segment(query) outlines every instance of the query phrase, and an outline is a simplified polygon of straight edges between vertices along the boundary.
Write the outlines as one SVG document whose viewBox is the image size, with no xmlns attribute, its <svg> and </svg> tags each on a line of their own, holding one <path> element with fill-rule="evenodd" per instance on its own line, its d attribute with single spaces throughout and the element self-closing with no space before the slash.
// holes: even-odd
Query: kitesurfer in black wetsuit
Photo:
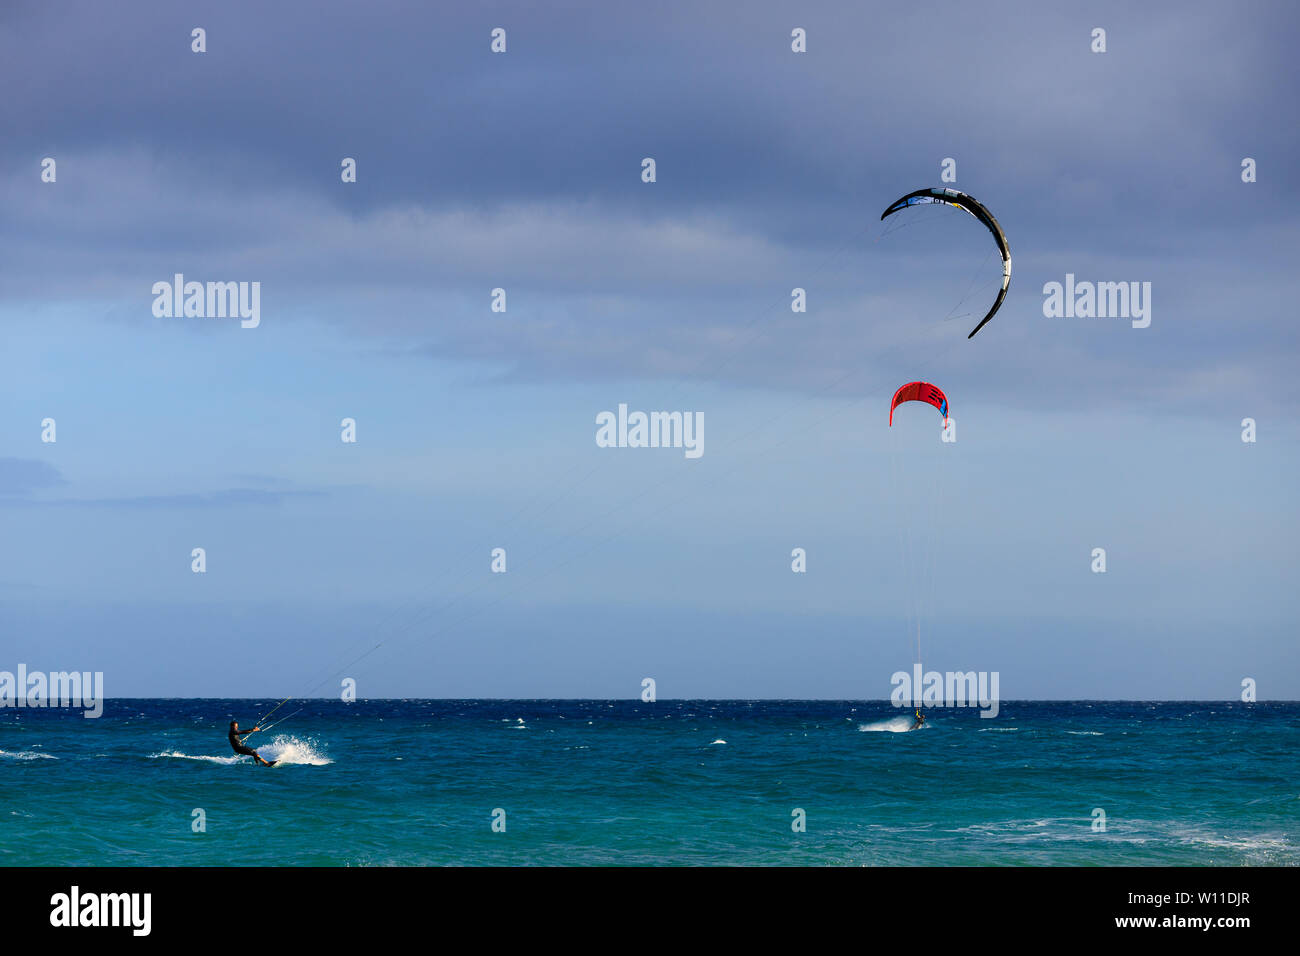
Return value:
<svg viewBox="0 0 1300 956">
<path fill-rule="evenodd" d="M 228 737 L 234 753 L 251 756 L 259 763 L 266 766 L 273 766 L 276 761 L 266 761 L 256 751 L 242 743 L 241 738 L 262 729 L 256 726 L 250 730 L 244 731 L 239 730 L 237 721 L 231 720 Z"/>
<path fill-rule="evenodd" d="M 925 717 L 918 709 L 915 713 L 915 722 L 910 729 L 913 730 L 920 729 L 925 721 Z"/>
</svg>

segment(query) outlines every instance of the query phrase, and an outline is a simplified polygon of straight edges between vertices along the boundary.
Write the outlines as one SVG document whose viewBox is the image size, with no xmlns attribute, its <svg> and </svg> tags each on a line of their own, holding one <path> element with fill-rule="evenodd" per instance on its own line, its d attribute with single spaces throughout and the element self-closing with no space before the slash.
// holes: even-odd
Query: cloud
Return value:
<svg viewBox="0 0 1300 956">
<path fill-rule="evenodd" d="M 163 495 L 120 496 L 116 497 L 36 499 L 32 498 L 0 498 L 0 504 L 20 505 L 24 507 L 69 508 L 100 508 L 155 510 L 176 509 L 198 510 L 238 508 L 248 506 L 267 507 L 279 507 L 294 500 L 326 497 L 327 492 L 310 490 L 288 491 L 270 491 L 262 489 L 232 488 L 209 492 Z"/>
<path fill-rule="evenodd" d="M 50 77 L 40 101 L 15 96 L 0 105 L 0 120 L 30 137 L 0 142 L 0 255 L 8 264 L 0 288 L 7 300 L 110 299 L 113 320 L 152 332 L 149 285 L 181 271 L 189 278 L 262 281 L 265 322 L 327 326 L 406 354 L 495 364 L 503 381 L 571 383 L 627 378 L 683 378 L 809 394 L 888 392 L 914 356 L 1010 404 L 1032 379 L 1040 406 L 1117 405 L 1167 396 L 1182 408 L 1215 409 L 1251 370 L 1258 388 L 1284 402 L 1297 398 L 1293 375 L 1297 186 L 1281 173 L 1300 162 L 1295 124 L 1276 123 L 1300 74 L 1286 37 L 1298 14 L 1274 11 L 1267 32 L 1249 15 L 1208 2 L 1186 6 L 1099 4 L 1088 19 L 1029 3 L 998 19 L 977 8 L 947 8 L 939 30 L 930 11 L 810 4 L 793 19 L 784 4 L 757 2 L 744 15 L 672 2 L 648 10 L 579 4 L 550 12 L 501 6 L 512 44 L 504 56 L 487 53 L 487 19 L 473 11 L 400 9 L 406 28 L 396 35 L 381 18 L 344 13 L 330 30 L 301 31 L 310 4 L 286 4 L 249 18 L 217 7 L 206 11 L 210 51 L 198 56 L 166 3 L 121 12 L 129 46 L 98 42 L 104 21 L 92 3 L 73 17 L 23 10 L 24 43 L 0 39 L 13 69 Z M 934 244 L 875 245 L 879 212 L 894 197 L 935 180 L 944 157 L 957 159 L 958 185 L 983 199 L 1002 220 L 1016 267 L 1003 313 L 969 346 L 954 322 L 952 346 L 934 336 L 931 320 L 950 311 L 947 279 L 964 281 L 970 262 L 937 232 Z M 1153 282 L 1153 328 L 1042 317 L 1042 285 L 1071 273 L 1090 280 Z M 59 159 L 58 185 L 38 182 L 33 155 Z M 810 312 L 792 317 L 787 302 L 794 285 L 809 289 Z M 1261 183 L 1242 184 L 1238 164 L 1247 154 L 1260 161 Z M 809 53 L 788 51 L 792 24 L 809 30 Z M 1107 27 L 1109 53 L 1088 52 L 1092 26 Z M 360 181 L 340 184 L 338 162 L 356 157 Z M 487 311 L 494 287 L 508 290 L 509 313 Z M 658 160 L 658 183 L 639 181 L 642 157 Z"/>
<path fill-rule="evenodd" d="M 0 458 L 0 496 L 11 495 L 25 495 L 66 484 L 58 469 L 46 462 L 38 460 L 13 458 Z"/>
</svg>

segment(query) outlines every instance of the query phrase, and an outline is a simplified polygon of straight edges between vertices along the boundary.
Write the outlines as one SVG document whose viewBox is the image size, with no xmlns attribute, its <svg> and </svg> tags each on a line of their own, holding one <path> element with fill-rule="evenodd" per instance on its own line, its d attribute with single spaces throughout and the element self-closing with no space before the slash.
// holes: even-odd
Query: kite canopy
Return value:
<svg viewBox="0 0 1300 956">
<path fill-rule="evenodd" d="M 948 400 L 942 390 L 930 383 L 917 381 L 905 384 L 896 391 L 891 402 L 889 420 L 891 428 L 894 409 L 905 402 L 918 401 L 932 405 L 942 413 L 946 422 L 949 412 Z"/>
<path fill-rule="evenodd" d="M 892 214 L 910 206 L 926 204 L 947 204 L 968 212 L 987 227 L 995 239 L 1003 261 L 1003 276 L 1001 288 L 993 305 L 985 316 L 969 334 L 968 339 L 973 337 L 998 311 L 1006 295 L 1011 274 L 1011 259 L 1005 234 L 996 219 L 984 205 L 970 196 L 958 190 L 949 188 L 923 188 L 903 196 L 890 205 L 880 217 L 882 221 Z"/>
</svg>

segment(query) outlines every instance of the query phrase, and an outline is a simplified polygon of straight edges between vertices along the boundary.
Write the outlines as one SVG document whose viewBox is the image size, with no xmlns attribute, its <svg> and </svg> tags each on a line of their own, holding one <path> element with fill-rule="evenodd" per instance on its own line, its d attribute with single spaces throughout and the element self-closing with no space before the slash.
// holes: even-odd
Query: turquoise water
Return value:
<svg viewBox="0 0 1300 956">
<path fill-rule="evenodd" d="M 769 701 L 422 701 L 314 702 L 251 743 L 281 764 L 268 770 L 230 752 L 224 732 L 231 717 L 248 727 L 275 702 L 207 700 L 109 700 L 100 720 L 61 710 L 0 709 L 0 865 L 426 865 L 430 864 L 1243 865 L 1300 864 L 1300 703 L 1005 702 L 996 719 L 981 719 L 976 711 L 932 710 L 925 730 L 899 733 L 910 722 L 885 702 Z M 806 811 L 807 832 L 791 831 L 795 808 Z M 1093 832 L 1093 808 L 1106 812 L 1106 832 Z M 203 810 L 206 832 L 192 832 L 195 808 Z M 505 833 L 491 829 L 497 808 L 504 810 Z"/>
</svg>

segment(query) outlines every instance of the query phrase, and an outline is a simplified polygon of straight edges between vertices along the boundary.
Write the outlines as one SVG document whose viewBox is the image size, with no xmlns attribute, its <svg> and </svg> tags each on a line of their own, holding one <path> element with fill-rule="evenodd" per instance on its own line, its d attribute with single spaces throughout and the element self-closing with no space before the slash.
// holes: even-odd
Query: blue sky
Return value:
<svg viewBox="0 0 1300 956">
<path fill-rule="evenodd" d="M 649 675 L 663 697 L 887 697 L 891 672 L 911 664 L 907 602 L 920 598 L 928 668 L 1000 671 L 1003 697 L 1227 698 L 1252 676 L 1264 698 L 1297 698 L 1296 316 L 1296 11 L 1278 4 L 1090 4 L 1087 11 L 938 4 L 906 9 L 765 4 L 369 6 L 317 16 L 317 4 L 5 5 L 0 52 L 10 92 L 0 110 L 0 668 L 103 670 L 110 696 L 287 696 L 353 675 L 363 696 L 635 697 Z M 991 299 L 988 233 L 956 211 L 887 234 L 877 217 L 894 198 L 938 181 L 944 158 L 957 160 L 957 182 L 998 215 L 1011 245 L 1015 273 L 1002 311 L 973 341 L 964 337 Z M 260 281 L 262 324 L 153 317 L 151 285 L 178 272 L 193 280 Z M 595 415 L 618 407 L 702 411 L 706 453 L 595 447 Z M 1151 282 L 1152 320 L 1044 318 L 1042 287 L 1071 273 L 1081 280 Z M 936 417 L 912 410 L 888 433 L 888 397 L 916 377 L 943 385 L 958 423 L 958 442 L 941 446 Z M 934 578 L 919 582 L 896 558 L 908 530 L 933 532 L 941 556 Z M 942 503 L 895 476 L 941 464 Z M 491 548 L 507 548 L 509 573 L 489 574 Z M 359 442 L 339 442 L 341 418 L 358 420 Z M 808 549 L 808 573 L 790 572 L 791 548 Z M 341 158 L 357 158 L 358 182 L 339 182 Z M 207 549 L 208 573 L 190 573 L 191 548 Z M 1107 574 L 1090 573 L 1092 548 L 1107 548 Z M 507 53 L 488 52 L 493 27 L 507 29 Z M 789 311 L 793 287 L 808 289 L 808 312 Z M 190 53 L 192 27 L 207 29 L 207 53 Z M 790 52 L 792 28 L 808 30 L 808 53 Z M 1107 29 L 1107 53 L 1090 53 L 1092 28 Z M 39 181 L 44 157 L 58 161 L 58 183 Z M 40 442 L 43 418 L 57 419 L 58 443 Z M 1241 182 L 1242 158 L 1258 161 L 1258 183 Z M 1258 442 L 1240 441 L 1242 418 L 1257 419 Z M 507 289 L 508 312 L 489 311 L 494 287 Z M 640 181 L 644 156 L 656 158 L 658 182 Z"/>
</svg>

